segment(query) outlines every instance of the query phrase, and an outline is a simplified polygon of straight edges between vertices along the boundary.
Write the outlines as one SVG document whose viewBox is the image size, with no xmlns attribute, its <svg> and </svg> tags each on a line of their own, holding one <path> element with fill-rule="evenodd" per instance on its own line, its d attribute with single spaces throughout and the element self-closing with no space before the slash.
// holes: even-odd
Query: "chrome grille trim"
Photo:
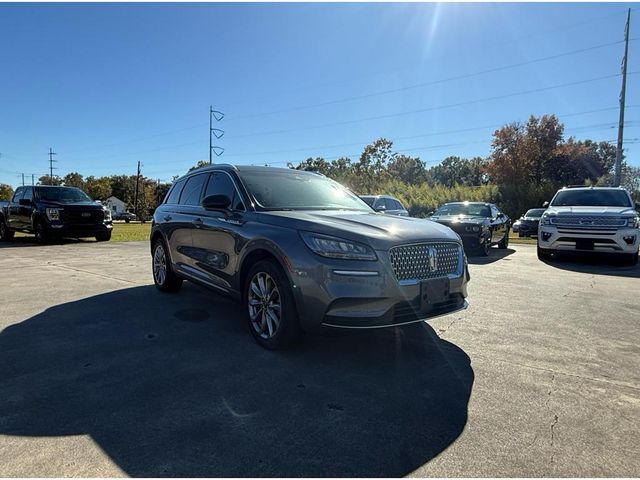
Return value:
<svg viewBox="0 0 640 480">
<path fill-rule="evenodd" d="M 593 215 L 585 216 L 561 216 L 551 217 L 550 221 L 551 224 L 561 228 L 603 230 L 613 230 L 627 226 L 628 221 L 625 217 L 611 216 L 597 216 Z"/>
<path fill-rule="evenodd" d="M 455 242 L 424 242 L 419 243 L 392 247 L 389 251 L 389 255 L 394 275 L 400 284 L 404 285 L 416 283 L 420 281 L 432 278 L 445 277 L 455 278 L 462 275 L 463 263 L 463 253 L 462 246 Z M 428 248 L 435 248 L 437 265 L 435 271 L 429 267 Z"/>
</svg>

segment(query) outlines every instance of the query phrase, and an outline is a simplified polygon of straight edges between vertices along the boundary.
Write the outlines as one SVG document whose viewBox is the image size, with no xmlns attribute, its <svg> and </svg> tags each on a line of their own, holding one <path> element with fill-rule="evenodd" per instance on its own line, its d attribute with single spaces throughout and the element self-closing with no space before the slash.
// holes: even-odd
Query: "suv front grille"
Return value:
<svg viewBox="0 0 640 480">
<path fill-rule="evenodd" d="M 415 281 L 446 276 L 458 272 L 462 258 L 460 245 L 452 242 L 440 242 L 436 243 L 423 243 L 399 246 L 391 248 L 389 252 L 391 262 L 394 273 L 398 281 Z"/>
<path fill-rule="evenodd" d="M 609 230 L 613 230 L 627 226 L 627 219 L 621 217 L 601 216 L 558 216 L 556 217 L 551 217 L 550 223 L 560 228 L 582 229 Z"/>
</svg>

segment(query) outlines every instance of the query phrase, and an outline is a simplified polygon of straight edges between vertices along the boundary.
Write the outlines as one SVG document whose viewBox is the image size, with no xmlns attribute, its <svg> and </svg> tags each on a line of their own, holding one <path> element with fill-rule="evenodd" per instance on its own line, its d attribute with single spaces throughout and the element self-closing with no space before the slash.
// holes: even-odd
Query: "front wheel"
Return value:
<svg viewBox="0 0 640 480">
<path fill-rule="evenodd" d="M 637 265 L 639 260 L 639 254 L 637 251 L 636 253 L 630 254 L 623 254 L 624 263 L 628 265 L 633 266 Z"/>
<path fill-rule="evenodd" d="M 547 260 L 551 258 L 552 253 L 550 249 L 541 248 L 538 244 L 537 249 L 537 256 L 539 260 Z"/>
<path fill-rule="evenodd" d="M 250 331 L 257 343 L 263 347 L 272 350 L 284 348 L 294 343 L 300 336 L 300 328 L 296 309 L 289 281 L 279 265 L 269 259 L 257 263 L 250 270 L 245 283 L 244 298 L 246 313 Z"/>
<path fill-rule="evenodd" d="M 34 229 L 35 239 L 37 243 L 42 244 L 46 244 L 51 241 L 51 237 L 47 231 L 43 222 L 38 220 L 35 224 Z"/>
<path fill-rule="evenodd" d="M 152 268 L 154 283 L 157 289 L 164 292 L 176 292 L 182 287 L 183 280 L 174 273 L 172 269 L 171 264 L 164 241 L 162 239 L 158 239 L 154 244 L 152 260 Z"/>
<path fill-rule="evenodd" d="M 101 242 L 110 241 L 112 233 L 113 232 L 110 232 L 106 233 L 100 234 L 95 237 L 98 242 Z"/>
<path fill-rule="evenodd" d="M 505 235 L 502 240 L 498 243 L 498 248 L 503 249 L 507 249 L 509 244 L 509 232 L 508 230 L 505 234 Z"/>
<path fill-rule="evenodd" d="M 11 231 L 2 218 L 1 220 L 0 218 L 0 241 L 9 241 L 13 239 L 15 232 Z"/>
<path fill-rule="evenodd" d="M 479 252 L 480 256 L 488 256 L 490 252 L 491 244 L 491 237 L 487 237 L 489 238 L 484 239 L 479 248 Z"/>
</svg>

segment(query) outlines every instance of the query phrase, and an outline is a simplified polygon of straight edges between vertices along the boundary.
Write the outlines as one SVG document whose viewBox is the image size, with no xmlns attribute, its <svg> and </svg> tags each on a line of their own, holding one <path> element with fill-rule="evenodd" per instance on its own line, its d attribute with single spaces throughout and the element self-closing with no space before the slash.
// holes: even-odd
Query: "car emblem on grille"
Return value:
<svg viewBox="0 0 640 480">
<path fill-rule="evenodd" d="M 427 250 L 428 270 L 433 272 L 437 270 L 438 266 L 437 259 L 437 249 L 433 247 L 428 247 Z"/>
<path fill-rule="evenodd" d="M 590 220 L 580 220 L 580 224 L 583 225 L 593 225 L 594 222 Z"/>
<path fill-rule="evenodd" d="M 84 212 L 80 215 L 83 217 L 90 217 L 91 215 L 92 214 L 88 212 Z"/>
</svg>

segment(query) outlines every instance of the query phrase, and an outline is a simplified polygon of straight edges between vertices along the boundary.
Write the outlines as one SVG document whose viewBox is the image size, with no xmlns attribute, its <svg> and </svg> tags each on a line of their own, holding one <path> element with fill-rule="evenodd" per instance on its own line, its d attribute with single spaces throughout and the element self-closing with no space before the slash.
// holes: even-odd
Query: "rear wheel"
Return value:
<svg viewBox="0 0 640 480">
<path fill-rule="evenodd" d="M 10 241 L 14 236 L 15 232 L 11 231 L 3 219 L 0 218 L 0 241 Z"/>
<path fill-rule="evenodd" d="M 152 261 L 152 269 L 155 286 L 161 291 L 166 292 L 176 292 L 181 288 L 183 280 L 173 272 L 165 244 L 162 239 L 159 239 L 154 243 Z"/>
<path fill-rule="evenodd" d="M 263 260 L 254 265 L 250 270 L 246 278 L 244 300 L 249 328 L 254 338 L 262 347 L 273 350 L 284 348 L 291 345 L 299 338 L 301 333 L 296 309 L 289 281 L 279 265 L 270 260 Z"/>
</svg>

